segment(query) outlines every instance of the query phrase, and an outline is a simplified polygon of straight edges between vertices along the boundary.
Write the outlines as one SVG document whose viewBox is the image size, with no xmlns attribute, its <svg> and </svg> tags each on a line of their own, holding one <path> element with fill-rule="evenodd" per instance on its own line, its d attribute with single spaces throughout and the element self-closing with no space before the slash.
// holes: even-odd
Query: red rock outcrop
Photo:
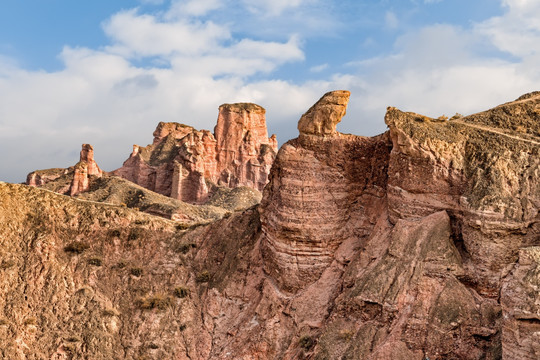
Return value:
<svg viewBox="0 0 540 360">
<path fill-rule="evenodd" d="M 533 93 L 479 114 L 443 120 L 389 108 L 385 118 L 390 131 L 372 138 L 341 134 L 334 130 L 345 111 L 349 93 L 340 91 L 327 94 L 302 117 L 299 137 L 284 144 L 277 155 L 260 206 L 232 214 L 206 225 L 188 228 L 124 208 L 79 201 L 37 189 L 0 183 L 0 223 L 9 225 L 0 228 L 0 254 L 10 254 L 0 262 L 0 285 L 7 290 L 0 294 L 0 336 L 0 354 L 16 359 L 38 354 L 43 358 L 76 356 L 100 359 L 145 357 L 151 359 L 319 359 L 414 360 L 471 359 L 538 359 L 540 323 L 540 266 L 540 93 Z M 176 124 L 160 124 L 153 148 L 135 148 L 133 157 L 141 156 L 150 172 L 179 154 L 191 158 L 203 178 L 207 169 L 219 169 L 217 140 L 212 134 L 186 129 Z M 204 153 L 213 153 L 216 160 L 201 165 Z M 182 165 L 177 174 L 192 174 Z M 73 244 L 88 244 L 83 250 Z"/>
<path fill-rule="evenodd" d="M 26 184 L 31 186 L 38 187 L 42 186 L 52 181 L 54 181 L 67 174 L 69 169 L 59 168 L 55 168 L 53 169 L 41 170 L 33 171 L 27 175 Z"/>
<path fill-rule="evenodd" d="M 26 182 L 27 185 L 38 187 L 44 187 L 48 184 L 55 184 L 50 189 L 61 194 L 66 194 L 73 196 L 89 190 L 91 177 L 102 177 L 103 172 L 99 167 L 94 159 L 94 151 L 92 145 L 88 144 L 82 144 L 82 148 L 80 154 L 80 160 L 75 166 L 65 169 L 59 168 L 35 171 L 28 174 Z"/>
<path fill-rule="evenodd" d="M 265 238 L 263 245 L 266 256 L 269 260 L 267 269 L 279 283 L 289 290 L 298 289 L 319 278 L 324 270 L 334 259 L 334 253 L 344 242 L 349 249 L 360 247 L 360 239 L 370 234 L 381 213 L 386 201 L 385 193 L 391 141 L 387 134 L 372 138 L 337 133 L 335 127 L 345 113 L 349 95 L 349 91 L 336 91 L 324 95 L 299 121 L 300 137 L 281 146 L 270 176 L 270 183 L 266 190 L 260 207 L 262 227 Z"/>
<path fill-rule="evenodd" d="M 268 297 L 293 296 L 289 306 L 295 309 L 293 322 L 310 326 L 309 334 L 317 334 L 318 344 L 313 353 L 319 359 L 348 357 L 367 359 L 456 359 L 535 358 L 539 314 L 534 302 L 540 302 L 539 294 L 531 291 L 537 286 L 535 257 L 521 255 L 516 266 L 517 252 L 531 254 L 540 242 L 540 156 L 540 94 L 534 93 L 482 113 L 447 120 L 430 118 L 389 108 L 386 116 L 389 132 L 373 139 L 340 134 L 332 128 L 341 120 L 348 94 L 342 91 L 327 94 L 304 115 L 299 123 L 300 137 L 283 145 L 278 154 L 259 211 L 261 215 L 263 267 L 279 290 Z M 283 358 L 297 358 L 289 347 Z"/>
<path fill-rule="evenodd" d="M 246 186 L 262 191 L 268 180 L 268 174 L 277 150 L 277 142 L 275 136 L 268 138 L 264 109 L 256 104 L 239 103 L 220 105 L 217 123 L 213 134 L 206 130 L 198 131 L 191 127 L 175 123 L 160 123 L 154 133 L 154 142 L 146 147 L 135 146 L 132 154 L 122 167 L 114 171 L 114 175 L 120 176 L 158 193 L 191 203 L 202 203 L 207 199 L 211 190 L 211 183 L 232 188 Z"/>
<path fill-rule="evenodd" d="M 516 359 L 531 360 L 540 358 L 540 304 L 539 300 L 540 278 L 540 246 L 519 249 L 519 261 L 509 275 L 503 281 L 500 300 L 503 312 L 502 337 L 503 354 L 506 359 Z"/>
<path fill-rule="evenodd" d="M 90 180 L 89 182 L 90 176 L 102 177 L 103 172 L 98 166 L 94 159 L 94 152 L 93 147 L 89 144 L 83 144 L 82 149 L 80 153 L 80 161 L 75 165 L 74 170 L 73 179 L 70 187 L 69 194 L 70 196 L 74 196 L 78 194 L 89 190 Z"/>
</svg>

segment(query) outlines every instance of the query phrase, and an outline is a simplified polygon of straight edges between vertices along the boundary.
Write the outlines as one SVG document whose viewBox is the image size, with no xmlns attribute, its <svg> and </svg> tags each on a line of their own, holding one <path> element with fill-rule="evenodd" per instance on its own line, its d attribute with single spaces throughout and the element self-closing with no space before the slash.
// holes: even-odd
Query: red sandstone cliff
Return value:
<svg viewBox="0 0 540 360">
<path fill-rule="evenodd" d="M 258 105 L 245 103 L 220 105 L 217 123 L 213 134 L 206 130 L 198 131 L 191 127 L 175 123 L 159 123 L 154 133 L 154 142 L 146 147 L 134 146 L 132 154 L 122 167 L 111 173 L 117 175 L 158 193 L 191 203 L 202 203 L 209 197 L 210 183 L 231 188 L 246 186 L 262 191 L 268 180 L 268 174 L 277 150 L 277 142 L 275 136 L 268 138 L 264 109 Z"/>
<path fill-rule="evenodd" d="M 151 359 L 416 359 L 539 359 L 540 316 L 540 93 L 533 93 L 478 114 L 443 121 L 389 107 L 385 119 L 390 131 L 372 138 L 341 134 L 334 128 L 345 113 L 349 92 L 338 91 L 325 94 L 299 121 L 300 136 L 283 145 L 277 155 L 259 207 L 238 212 L 207 225 L 187 229 L 175 223 L 118 207 L 78 201 L 37 189 L 0 183 L 0 223 L 9 225 L 0 228 L 0 254 L 8 254 L 0 264 L 2 292 L 0 302 L 0 354 L 8 358 L 21 359 L 36 356 L 63 359 L 91 357 L 98 359 L 146 358 Z M 159 149 L 175 148 L 179 138 L 197 162 L 201 174 L 217 165 L 214 161 L 203 164 L 200 154 L 213 152 L 218 159 L 218 146 L 203 147 L 200 139 L 214 135 L 173 124 L 160 124 L 153 147 L 134 149 L 146 161 L 137 162 L 152 175 L 151 158 L 179 153 Z M 224 151 L 221 160 L 231 153 Z"/>
</svg>

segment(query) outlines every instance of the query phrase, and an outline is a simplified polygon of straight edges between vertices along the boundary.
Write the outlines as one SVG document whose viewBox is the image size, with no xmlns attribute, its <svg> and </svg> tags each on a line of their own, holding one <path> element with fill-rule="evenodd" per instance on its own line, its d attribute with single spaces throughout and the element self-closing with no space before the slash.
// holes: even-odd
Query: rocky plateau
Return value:
<svg viewBox="0 0 540 360">
<path fill-rule="evenodd" d="M 540 91 L 477 114 L 437 119 L 388 107 L 385 119 L 389 131 L 374 137 L 343 134 L 335 130 L 348 108 L 349 91 L 333 91 L 326 94 L 298 120 L 299 136 L 278 148 L 274 137 L 268 138 L 263 109 L 255 104 L 221 105 L 214 134 L 175 123 L 159 123 L 151 146 L 137 147 L 121 168 L 106 174 L 94 163 L 92 146 L 83 145 L 79 164 L 70 169 L 50 169 L 29 174 L 27 185 L 0 183 L 0 358 L 9 359 L 397 359 L 409 360 L 460 359 L 540 359 Z"/>
</svg>

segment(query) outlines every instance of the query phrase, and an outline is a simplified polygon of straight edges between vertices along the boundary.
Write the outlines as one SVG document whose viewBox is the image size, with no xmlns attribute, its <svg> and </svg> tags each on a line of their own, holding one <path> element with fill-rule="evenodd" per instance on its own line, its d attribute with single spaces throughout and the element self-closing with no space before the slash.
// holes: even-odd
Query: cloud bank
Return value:
<svg viewBox="0 0 540 360">
<path fill-rule="evenodd" d="M 129 9 L 114 14 L 103 22 L 103 29 L 110 42 L 99 48 L 65 47 L 59 55 L 64 69 L 53 72 L 24 70 L 12 59 L 0 57 L 0 151 L 5 155 L 0 162 L 0 181 L 23 182 L 26 174 L 34 169 L 71 166 L 77 161 L 81 143 L 94 144 L 97 162 L 107 171 L 119 167 L 129 154 L 133 143 L 144 145 L 151 142 L 151 134 L 158 121 L 177 121 L 199 128 L 212 129 L 216 121 L 218 105 L 226 102 L 251 101 L 266 107 L 270 130 L 277 133 L 281 143 L 296 135 L 296 121 L 325 91 L 336 89 L 350 89 L 352 93 L 348 114 L 339 127 L 341 131 L 371 136 L 385 130 L 383 115 L 388 105 L 433 116 L 463 114 L 479 111 L 538 88 L 540 71 L 537 65 L 540 54 L 540 7 L 535 0 L 503 0 L 501 15 L 468 25 L 432 24 L 403 30 L 399 14 L 390 10 L 381 13 L 381 24 L 399 32 L 390 50 L 374 57 L 350 59 L 342 64 L 329 64 L 309 54 L 308 47 L 319 38 L 291 25 L 290 31 L 270 38 L 257 29 L 251 34 L 214 14 L 224 11 L 228 1 L 212 0 L 172 1 L 165 11 L 144 14 L 140 9 Z M 279 17 L 296 10 L 317 15 L 320 4 L 315 0 L 275 1 L 241 1 L 243 11 L 261 17 L 261 21 L 278 22 Z M 300 80 L 279 72 L 289 66 L 306 66 L 308 76 Z M 349 41 L 363 43 L 366 39 L 359 36 Z M 329 16 L 320 21 L 327 26 Z M 144 0 L 156 4 L 162 1 Z"/>
</svg>

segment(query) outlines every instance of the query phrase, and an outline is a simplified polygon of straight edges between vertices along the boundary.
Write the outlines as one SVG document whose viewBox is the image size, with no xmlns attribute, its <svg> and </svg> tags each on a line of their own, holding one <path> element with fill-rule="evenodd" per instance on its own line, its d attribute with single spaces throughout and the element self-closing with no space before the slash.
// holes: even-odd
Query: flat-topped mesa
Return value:
<svg viewBox="0 0 540 360">
<path fill-rule="evenodd" d="M 268 175 L 277 151 L 277 142 L 275 136 L 268 138 L 265 116 L 265 109 L 258 105 L 249 103 L 221 104 L 214 134 L 206 130 L 199 131 L 189 126 L 177 123 L 168 123 L 160 122 L 155 130 L 153 143 L 145 147 L 134 146 L 132 154 L 122 167 L 114 171 L 114 175 L 120 176 L 158 193 L 191 203 L 202 203 L 209 197 L 212 187 L 209 183 L 233 188 L 246 185 L 261 192 L 268 180 Z"/>
<path fill-rule="evenodd" d="M 337 134 L 336 127 L 346 113 L 346 110 L 350 95 L 350 92 L 345 90 L 335 90 L 327 93 L 304 114 L 299 121 L 298 125 L 298 129 L 301 134 L 324 136 L 331 136 Z"/>
<path fill-rule="evenodd" d="M 94 159 L 94 151 L 92 145 L 88 144 L 83 144 L 82 149 L 80 153 L 80 161 L 75 165 L 74 170 L 73 179 L 70 188 L 69 192 L 70 196 L 74 196 L 82 192 L 88 191 L 90 187 L 90 182 L 89 180 L 90 176 L 94 176 L 101 177 L 103 173 L 97 164 Z"/>
<path fill-rule="evenodd" d="M 238 187 L 241 183 L 261 191 L 265 187 L 274 155 L 277 151 L 277 142 L 275 136 L 268 138 L 265 116 L 265 109 L 258 105 L 250 103 L 236 103 L 234 104 L 224 104 L 220 106 L 217 124 L 214 129 L 214 135 L 217 143 L 216 148 L 218 179 L 219 184 L 231 187 Z M 265 151 L 264 146 L 269 146 L 272 151 Z M 270 155 L 266 159 L 262 159 L 267 155 Z M 264 164 L 263 168 L 256 168 Z"/>
</svg>

